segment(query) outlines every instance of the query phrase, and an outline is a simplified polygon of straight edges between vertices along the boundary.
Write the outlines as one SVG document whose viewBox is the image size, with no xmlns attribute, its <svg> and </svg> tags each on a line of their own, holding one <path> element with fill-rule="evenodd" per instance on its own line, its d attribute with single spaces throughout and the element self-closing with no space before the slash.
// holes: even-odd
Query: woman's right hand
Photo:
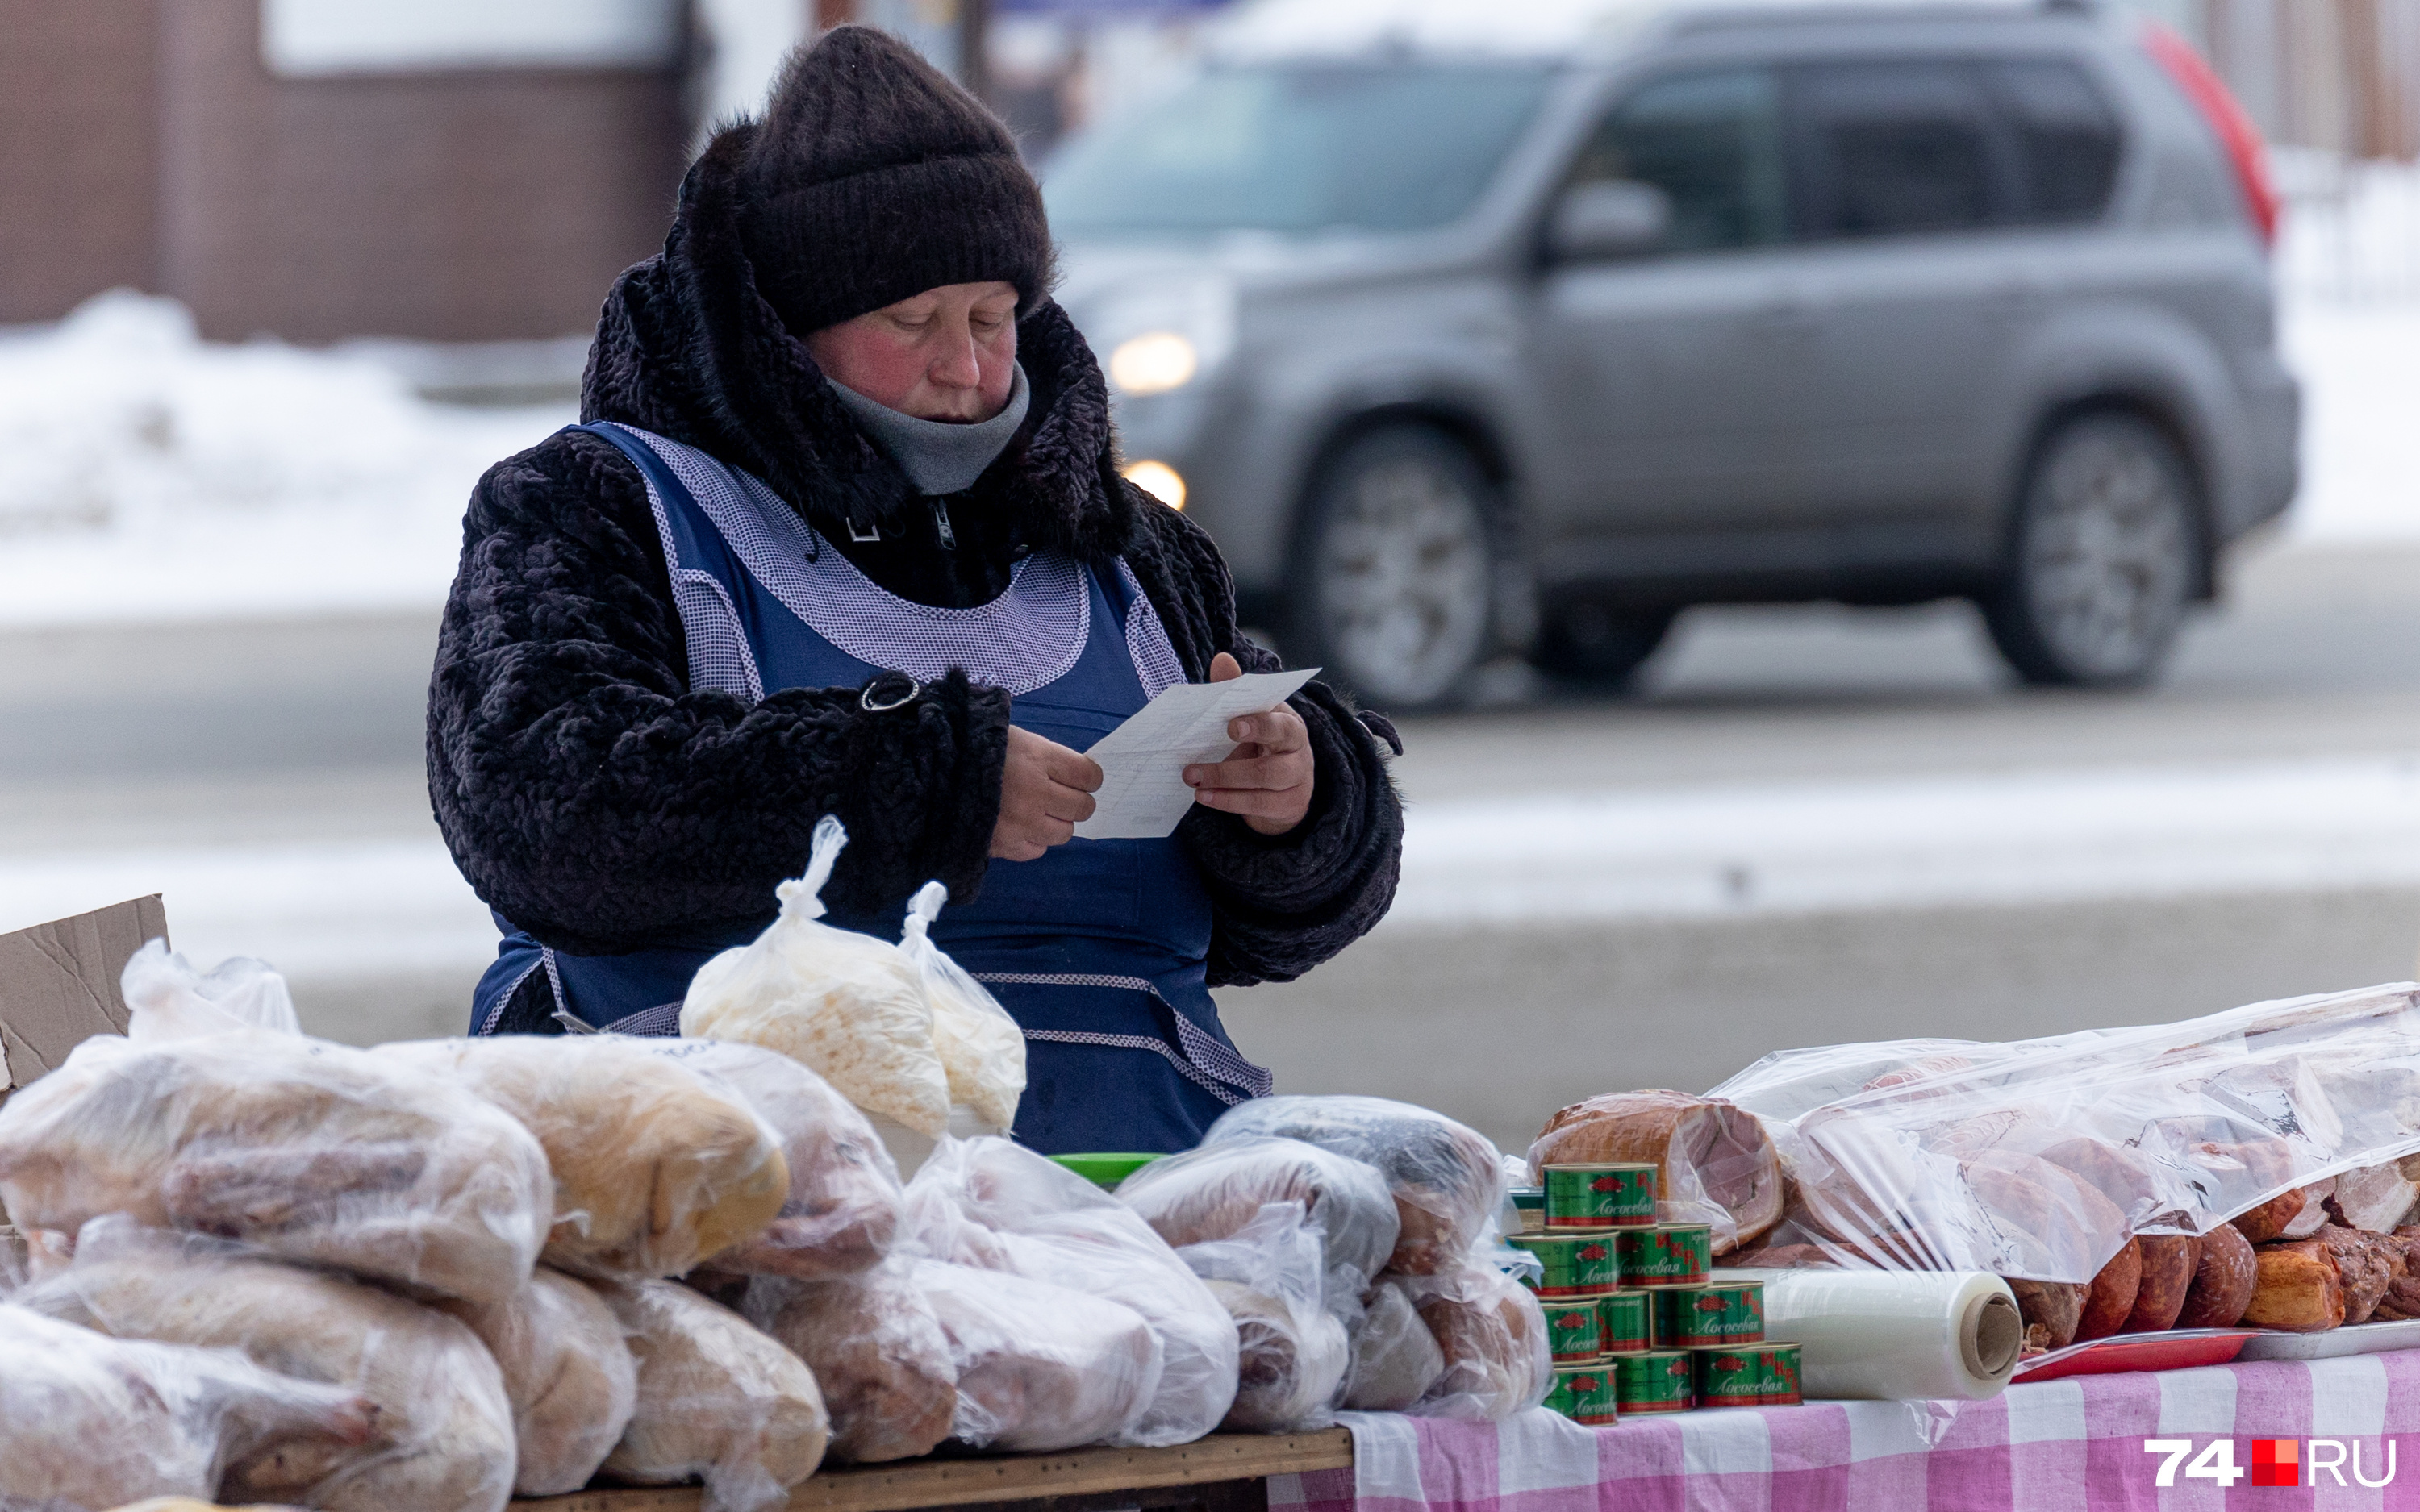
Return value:
<svg viewBox="0 0 2420 1512">
<path fill-rule="evenodd" d="M 1039 858 L 1048 848 L 1070 841 L 1076 824 L 1093 815 L 1096 805 L 1092 795 L 1104 779 L 1100 767 L 1088 756 L 1011 725 L 1002 778 L 1001 809 L 989 853 L 992 857 L 1020 862 Z"/>
</svg>

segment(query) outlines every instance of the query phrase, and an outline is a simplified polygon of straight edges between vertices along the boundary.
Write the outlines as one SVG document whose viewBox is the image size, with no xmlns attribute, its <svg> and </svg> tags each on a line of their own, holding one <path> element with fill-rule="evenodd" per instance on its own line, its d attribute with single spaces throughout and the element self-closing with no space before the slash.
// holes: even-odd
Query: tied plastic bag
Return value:
<svg viewBox="0 0 2420 1512">
<path fill-rule="evenodd" d="M 504 1304 L 448 1303 L 442 1307 L 472 1329 L 499 1366 L 511 1412 L 519 1458 L 513 1490 L 521 1497 L 564 1494 L 584 1488 L 620 1439 L 635 1410 L 636 1366 L 617 1319 L 597 1293 L 577 1280 L 541 1266 L 517 1296 Z"/>
<path fill-rule="evenodd" d="M 717 1273 L 820 1278 L 863 1272 L 876 1266 L 891 1249 L 899 1221 L 902 1193 L 897 1167 L 864 1114 L 818 1075 L 784 1055 L 748 1044 L 707 1040 L 648 1040 L 646 1049 L 708 1077 L 741 1097 L 777 1134 L 788 1170 L 789 1191 L 775 1219 L 756 1237 L 709 1256 L 705 1264 Z"/>
<path fill-rule="evenodd" d="M 291 1034 L 302 1032 L 285 979 L 265 963 L 250 958 L 229 958 L 206 974 L 195 972 L 181 955 L 168 950 L 164 941 L 154 940 L 134 955 L 121 975 L 121 993 L 130 1008 L 145 1011 L 145 1026 L 139 1038 L 161 1040 L 247 1027 Z"/>
<path fill-rule="evenodd" d="M 1155 1161 L 1125 1179 L 1115 1194 L 1182 1254 L 1190 1246 L 1233 1238 L 1259 1220 L 1268 1204 L 1294 1203 L 1307 1210 L 1311 1231 L 1320 1237 L 1326 1304 L 1343 1321 L 1357 1318 L 1361 1297 L 1397 1245 L 1401 1222 L 1387 1180 L 1374 1166 L 1294 1139 L 1237 1137 Z"/>
<path fill-rule="evenodd" d="M 1453 1270 L 1480 1240 L 1507 1196 L 1500 1154 L 1487 1139 L 1450 1119 L 1414 1104 L 1359 1096 L 1276 1096 L 1246 1101 L 1222 1115 L 1203 1136 L 1205 1148 L 1246 1138 L 1290 1137 L 1374 1166 L 1388 1181 L 1401 1227 L 1386 1268 L 1401 1274 L 1433 1274 Z"/>
<path fill-rule="evenodd" d="M 1021 1028 L 989 993 L 929 939 L 929 929 L 947 899 L 947 888 L 939 881 L 927 883 L 913 896 L 903 928 L 900 949 L 919 973 L 932 1010 L 937 1050 L 946 1075 L 951 1103 L 969 1109 L 981 1132 L 1004 1134 L 1012 1126 L 1026 1082 L 1026 1047 Z"/>
<path fill-rule="evenodd" d="M 629 1037 L 594 1036 L 464 1038 L 388 1044 L 376 1053 L 389 1061 L 458 1083 L 517 1119 L 538 1139 L 554 1178 L 554 1213 L 543 1257 L 549 1264 L 583 1275 L 634 1279 L 684 1273 L 704 1258 L 761 1234 L 785 1203 L 791 1180 L 774 1130 L 734 1090 Z"/>
<path fill-rule="evenodd" d="M 1239 1342 L 1238 1387 L 1233 1404 L 1220 1427 L 1229 1431 L 1290 1432 L 1332 1426 L 1352 1357 L 1343 1323 L 1322 1304 L 1326 1266 L 1321 1231 L 1298 1200 L 1270 1203 L 1226 1237 L 1180 1247 L 1176 1253 L 1205 1282 L 1234 1321 Z"/>
<path fill-rule="evenodd" d="M 1352 1356 L 1342 1405 L 1357 1411 L 1404 1412 L 1427 1396 L 1447 1368 L 1443 1352 L 1405 1290 L 1392 1282 L 1381 1282 L 1370 1292 L 1365 1310 L 1351 1330 Z"/>
<path fill-rule="evenodd" d="M 1081 1177 L 1039 1154 L 999 1138 L 945 1141 L 907 1189 L 908 1228 L 927 1254 L 954 1263 L 1004 1272 L 1122 1304 L 1143 1317 L 1161 1347 L 1163 1365 L 1144 1412 L 1110 1442 L 1138 1446 L 1161 1446 L 1190 1442 L 1214 1429 L 1231 1409 L 1237 1387 L 1239 1339 L 1226 1310 L 1180 1257 L 1132 1211 Z"/>
<path fill-rule="evenodd" d="M 159 1496 L 211 1497 L 228 1467 L 286 1452 L 308 1455 L 357 1446 L 371 1438 L 375 1407 L 349 1392 L 265 1371 L 231 1351 L 121 1340 L 17 1306 L 0 1304 L 0 1506 L 104 1508 Z"/>
<path fill-rule="evenodd" d="M 896 1256 L 873 1271 L 830 1279 L 805 1281 L 762 1275 L 749 1284 L 744 1307 L 750 1320 L 810 1365 L 825 1396 L 832 1426 L 828 1457 L 847 1463 L 888 1461 L 924 1455 L 951 1435 L 956 1402 L 955 1375 L 949 1346 L 931 1304 L 912 1282 L 911 1262 Z"/>
<path fill-rule="evenodd" d="M 507 1299 L 530 1274 L 551 1218 L 553 1181 L 539 1144 L 518 1121 L 461 1087 L 377 1054 L 243 1024 L 188 987 L 200 979 L 155 940 L 131 959 L 125 975 L 132 1013 L 129 1036 L 98 1036 L 80 1044 L 56 1070 L 0 1104 L 0 1202 L 23 1229 L 71 1234 L 99 1215 L 122 1211 L 146 1224 L 237 1237 L 279 1255 L 473 1301 Z"/>
<path fill-rule="evenodd" d="M 753 1043 L 788 1055 L 822 1076 L 855 1104 L 932 1138 L 943 1134 L 950 1119 L 950 1087 L 936 1044 L 934 1018 L 919 972 L 899 949 L 883 940 L 820 922 L 825 910 L 819 896 L 848 837 L 840 822 L 829 814 L 814 826 L 807 873 L 779 886 L 780 916 L 755 942 L 713 956 L 693 977 L 679 1018 L 682 1036 Z"/>
<path fill-rule="evenodd" d="M 298 1444 L 230 1464 L 220 1490 L 237 1499 L 304 1504 L 329 1512 L 387 1512 L 401 1506 L 501 1510 L 511 1494 L 517 1457 L 512 1414 L 498 1366 L 471 1330 L 456 1319 L 372 1286 L 284 1264 L 224 1241 L 143 1228 L 119 1216 L 86 1225 L 67 1271 L 18 1292 L 14 1304 L 116 1337 L 241 1352 L 256 1365 L 355 1394 L 375 1409 L 374 1430 L 364 1439 Z"/>
<path fill-rule="evenodd" d="M 1499 1420 L 1541 1404 L 1553 1384 L 1551 1348 L 1543 1309 L 1535 1295 L 1497 1263 L 1495 1249 L 1481 1248 L 1450 1273 L 1393 1279 L 1385 1285 L 1401 1288 L 1437 1344 L 1444 1368 L 1408 1412 L 1416 1415 Z"/>
<path fill-rule="evenodd" d="M 636 1401 L 629 1424 L 603 1467 L 608 1476 L 649 1486 L 703 1478 L 706 1512 L 754 1512 L 783 1504 L 788 1489 L 812 1474 L 822 1459 L 830 1423 L 816 1381 L 805 1364 L 731 1310 L 675 1282 L 601 1283 L 597 1289 L 622 1324 L 638 1365 Z"/>
<path fill-rule="evenodd" d="M 1140 1315 L 1120 1303 L 1004 1273 L 929 1260 L 917 1260 L 910 1278 L 931 1306 L 948 1341 L 957 1382 L 953 1437 L 973 1447 L 1017 1452 L 1054 1451 L 1104 1442 L 1124 1442 L 1155 1397 L 1162 1368 L 1161 1343 Z"/>
</svg>

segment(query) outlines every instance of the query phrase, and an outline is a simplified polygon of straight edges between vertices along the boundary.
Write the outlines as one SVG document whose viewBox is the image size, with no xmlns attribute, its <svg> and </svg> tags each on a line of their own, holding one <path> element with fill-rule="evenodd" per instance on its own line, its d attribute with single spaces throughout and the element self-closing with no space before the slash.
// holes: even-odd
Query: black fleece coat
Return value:
<svg viewBox="0 0 2420 1512">
<path fill-rule="evenodd" d="M 616 448 L 586 433 L 562 433 L 490 469 L 473 494 L 431 684 L 427 750 L 433 810 L 458 866 L 484 901 L 545 944 L 583 955 L 707 941 L 773 918 L 775 884 L 803 872 L 815 820 L 836 812 L 852 837 L 825 896 L 837 917 L 894 931 L 908 894 L 934 878 L 963 901 L 979 892 L 998 810 L 1011 698 L 955 673 L 902 710 L 862 712 L 857 689 L 783 688 L 758 702 L 689 687 L 686 645 L 641 475 Z M 737 169 L 753 127 L 722 131 L 690 170 L 663 254 L 626 271 L 607 300 L 584 379 L 583 420 L 622 422 L 696 447 L 758 477 L 830 538 L 854 517 L 897 530 L 915 489 L 842 410 L 806 350 L 761 299 L 737 234 Z M 994 512 L 1025 545 L 1098 563 L 1123 554 L 1161 619 L 1188 679 L 1200 682 L 1222 649 L 1253 671 L 1280 665 L 1237 631 L 1231 577 L 1206 534 L 1119 476 L 1103 377 L 1073 323 L 1046 297 L 1019 318 L 1019 356 L 1034 393 L 1026 426 L 955 509 Z M 1315 681 L 1291 701 L 1311 734 L 1317 790 L 1307 820 L 1283 837 L 1261 837 L 1234 815 L 1198 810 L 1178 829 L 1216 907 L 1208 977 L 1215 985 L 1289 980 L 1336 953 L 1383 917 L 1396 888 L 1403 823 L 1383 745 L 1401 750 L 1391 726 Z"/>
</svg>

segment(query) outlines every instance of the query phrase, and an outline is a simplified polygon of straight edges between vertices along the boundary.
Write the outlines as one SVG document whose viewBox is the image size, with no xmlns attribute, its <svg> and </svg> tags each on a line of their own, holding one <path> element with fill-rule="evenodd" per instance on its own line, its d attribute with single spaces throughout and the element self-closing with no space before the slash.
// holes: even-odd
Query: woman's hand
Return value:
<svg viewBox="0 0 2420 1512">
<path fill-rule="evenodd" d="M 1016 861 L 1032 860 L 1072 838 L 1074 825 L 1093 815 L 1096 803 L 1091 795 L 1104 780 L 1100 767 L 1086 755 L 1011 725 L 1002 778 L 1001 809 L 989 853 L 992 857 Z"/>
<path fill-rule="evenodd" d="M 1292 708 L 1282 704 L 1268 712 L 1230 720 L 1227 733 L 1240 746 L 1224 763 L 1187 766 L 1182 775 L 1201 804 L 1242 816 L 1251 828 L 1266 837 L 1285 834 L 1299 825 L 1307 814 L 1314 790 L 1314 767 L 1305 723 Z M 1207 679 L 1216 684 L 1241 676 L 1241 667 L 1234 656 L 1222 651 L 1213 657 Z"/>
</svg>

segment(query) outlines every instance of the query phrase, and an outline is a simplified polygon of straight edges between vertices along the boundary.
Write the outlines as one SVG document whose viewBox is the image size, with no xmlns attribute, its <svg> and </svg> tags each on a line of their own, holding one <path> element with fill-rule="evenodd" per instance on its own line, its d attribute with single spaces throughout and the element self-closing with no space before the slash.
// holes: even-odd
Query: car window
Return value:
<svg viewBox="0 0 2420 1512">
<path fill-rule="evenodd" d="M 1778 95 L 1774 78 L 1763 69 L 1724 69 L 1673 75 L 1643 85 L 1612 109 L 1584 147 L 1573 168 L 1570 184 L 1630 179 L 1653 185 L 1669 196 L 1673 220 L 1665 245 L 1671 251 L 1704 251 L 1774 244 L 1786 239 L 1788 225 Z"/>
<path fill-rule="evenodd" d="M 2009 218 L 1999 131 L 1974 69 L 1955 61 L 1910 60 L 1808 65 L 1792 70 L 1792 101 L 1807 169 L 1809 231 L 1816 236 L 1851 238 L 1947 232 L 1979 227 Z"/>
<path fill-rule="evenodd" d="M 2121 127 L 2110 103 L 2080 66 L 2062 58 L 1993 60 L 1979 66 L 1995 100 L 2010 124 L 2017 150 L 2023 219 L 2044 224 L 2097 219 L 2105 209 L 2115 185 L 2121 147 Z"/>
</svg>

